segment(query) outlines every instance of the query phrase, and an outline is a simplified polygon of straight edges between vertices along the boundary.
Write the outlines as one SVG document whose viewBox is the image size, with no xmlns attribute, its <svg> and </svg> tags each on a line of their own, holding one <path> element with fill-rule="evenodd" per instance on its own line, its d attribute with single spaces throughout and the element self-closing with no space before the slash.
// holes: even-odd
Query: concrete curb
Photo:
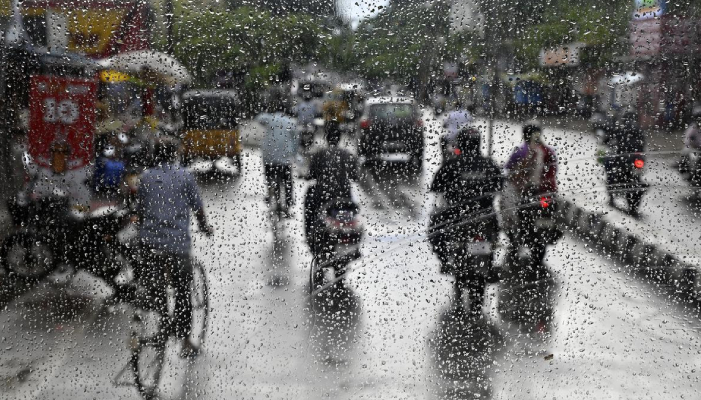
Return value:
<svg viewBox="0 0 701 400">
<path fill-rule="evenodd" d="M 659 248 L 655 244 L 649 243 L 631 233 L 621 229 L 608 222 L 603 214 L 593 213 L 577 206 L 574 202 L 566 199 L 559 199 L 558 223 L 565 226 L 571 231 L 593 245 L 601 254 L 616 260 L 633 272 L 645 278 L 657 282 L 661 282 L 671 286 L 675 292 L 683 295 L 693 301 L 701 301 L 701 280 L 697 267 L 683 262 L 674 255 Z"/>
</svg>

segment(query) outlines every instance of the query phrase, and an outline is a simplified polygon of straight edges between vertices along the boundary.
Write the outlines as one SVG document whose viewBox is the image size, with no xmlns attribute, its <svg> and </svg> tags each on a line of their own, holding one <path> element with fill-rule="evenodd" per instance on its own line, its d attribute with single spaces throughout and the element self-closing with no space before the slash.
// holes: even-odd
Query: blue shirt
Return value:
<svg viewBox="0 0 701 400">
<path fill-rule="evenodd" d="M 261 148 L 262 153 L 262 157 L 264 164 L 275 164 L 290 165 L 293 161 L 295 155 L 297 151 L 297 125 L 295 120 L 282 113 L 277 113 L 271 114 L 265 113 L 258 116 L 254 119 L 266 128 Z"/>
<path fill-rule="evenodd" d="M 178 166 L 167 164 L 144 171 L 141 177 L 138 193 L 138 209 L 141 223 L 139 231 L 139 237 L 144 244 L 164 252 L 185 255 L 189 254 L 191 245 L 190 228 L 190 212 L 202 209 L 203 205 L 194 176 L 187 170 Z"/>
</svg>

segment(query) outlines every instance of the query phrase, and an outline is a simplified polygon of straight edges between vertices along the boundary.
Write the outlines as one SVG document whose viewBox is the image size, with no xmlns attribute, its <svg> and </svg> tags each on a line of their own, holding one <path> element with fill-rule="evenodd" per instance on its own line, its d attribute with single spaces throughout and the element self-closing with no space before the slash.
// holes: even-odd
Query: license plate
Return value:
<svg viewBox="0 0 701 400">
<path fill-rule="evenodd" d="M 483 241 L 485 242 L 471 242 L 467 243 L 467 250 L 468 254 L 475 255 L 486 255 L 491 253 L 491 246 L 489 242 Z"/>
<path fill-rule="evenodd" d="M 410 161 L 411 157 L 410 155 L 406 154 L 384 154 L 380 156 L 380 160 L 387 162 L 406 162 Z"/>
<path fill-rule="evenodd" d="M 540 218 L 542 219 L 537 219 L 535 220 L 535 224 L 536 228 L 551 228 L 555 227 L 555 221 L 552 219 L 544 219 Z"/>
</svg>

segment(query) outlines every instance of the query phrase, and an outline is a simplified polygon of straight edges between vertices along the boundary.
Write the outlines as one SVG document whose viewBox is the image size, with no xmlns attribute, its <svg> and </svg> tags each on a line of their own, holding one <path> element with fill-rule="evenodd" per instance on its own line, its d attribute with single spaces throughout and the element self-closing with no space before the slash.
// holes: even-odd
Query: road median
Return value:
<svg viewBox="0 0 701 400">
<path fill-rule="evenodd" d="M 599 253 L 616 261 L 629 272 L 653 282 L 664 284 L 672 288 L 674 292 L 690 302 L 697 303 L 701 300 L 701 280 L 697 265 L 681 259 L 660 244 L 649 242 L 646 237 L 641 237 L 631 230 L 611 221 L 602 213 L 590 211 L 576 204 L 576 200 L 561 199 L 559 203 L 558 223 L 565 226 L 575 234 L 593 246 Z"/>
</svg>

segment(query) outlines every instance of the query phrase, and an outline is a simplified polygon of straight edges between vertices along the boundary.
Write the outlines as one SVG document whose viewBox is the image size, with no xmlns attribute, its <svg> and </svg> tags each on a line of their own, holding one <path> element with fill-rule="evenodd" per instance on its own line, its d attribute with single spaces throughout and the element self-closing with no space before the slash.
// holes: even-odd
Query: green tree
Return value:
<svg viewBox="0 0 701 400">
<path fill-rule="evenodd" d="M 175 55 L 191 72 L 199 84 L 207 85 L 218 70 L 248 71 L 248 79 L 250 86 L 263 85 L 268 78 L 279 71 L 281 64 L 291 62 L 305 62 L 316 60 L 327 36 L 323 31 L 323 25 L 312 16 L 299 14 L 288 14 L 281 16 L 275 16 L 268 12 L 246 7 L 240 7 L 227 12 L 191 10 L 180 6 L 176 11 L 174 30 Z"/>
<path fill-rule="evenodd" d="M 631 5 L 620 2 L 608 2 L 601 0 L 583 0 L 577 4 L 573 4 L 565 0 L 558 0 L 543 8 L 540 22 L 530 26 L 524 30 L 522 36 L 513 41 L 515 53 L 525 67 L 533 67 L 537 66 L 540 50 L 544 48 L 552 48 L 575 42 L 581 42 L 586 44 L 591 57 L 584 61 L 594 65 L 603 65 L 613 60 L 616 56 L 621 54 L 627 42 L 627 31 L 630 18 Z"/>
</svg>

